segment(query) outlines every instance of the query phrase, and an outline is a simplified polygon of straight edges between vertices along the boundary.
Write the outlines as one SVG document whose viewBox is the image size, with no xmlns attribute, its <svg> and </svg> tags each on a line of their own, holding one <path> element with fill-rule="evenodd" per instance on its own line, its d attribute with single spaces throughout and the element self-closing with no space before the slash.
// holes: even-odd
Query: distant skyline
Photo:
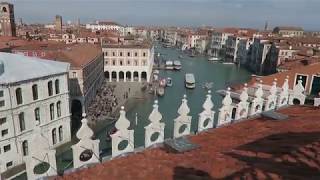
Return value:
<svg viewBox="0 0 320 180">
<path fill-rule="evenodd" d="M 82 23 L 92 22 L 96 20 L 106 20 L 115 21 L 124 25 L 156 25 L 179 26 L 201 26 L 206 25 L 218 27 L 247 27 L 263 29 L 266 20 L 269 22 L 269 29 L 279 25 L 286 26 L 301 26 L 308 30 L 320 30 L 320 26 L 319 22 L 320 16 L 320 0 L 6 0 L 15 5 L 15 15 L 16 19 L 21 17 L 25 23 L 53 23 L 55 15 L 60 14 L 63 18 L 64 24 L 69 20 L 75 22 L 79 17 Z"/>
</svg>

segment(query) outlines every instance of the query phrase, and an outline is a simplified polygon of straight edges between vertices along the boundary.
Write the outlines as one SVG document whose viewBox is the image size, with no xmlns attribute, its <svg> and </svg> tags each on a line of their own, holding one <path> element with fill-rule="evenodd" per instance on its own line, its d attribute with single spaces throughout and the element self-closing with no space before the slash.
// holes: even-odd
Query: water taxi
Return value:
<svg viewBox="0 0 320 180">
<path fill-rule="evenodd" d="M 167 70 L 171 70 L 174 69 L 173 62 L 174 61 L 167 60 L 165 66 L 165 67 Z"/>
<path fill-rule="evenodd" d="M 195 88 L 195 79 L 193 74 L 189 73 L 188 73 L 186 74 L 185 75 L 185 84 L 186 88 L 193 89 Z"/>
<path fill-rule="evenodd" d="M 166 86 L 171 87 L 173 85 L 172 80 L 169 76 L 166 81 Z"/>
<path fill-rule="evenodd" d="M 208 58 L 208 61 L 219 61 L 221 60 L 217 57 L 212 57 Z"/>
<path fill-rule="evenodd" d="M 176 70 L 180 70 L 181 68 L 181 62 L 177 60 L 176 59 L 173 63 L 174 69 Z"/>
<path fill-rule="evenodd" d="M 164 88 L 163 87 L 159 87 L 157 90 L 157 94 L 160 96 L 163 96 L 164 94 Z"/>
</svg>

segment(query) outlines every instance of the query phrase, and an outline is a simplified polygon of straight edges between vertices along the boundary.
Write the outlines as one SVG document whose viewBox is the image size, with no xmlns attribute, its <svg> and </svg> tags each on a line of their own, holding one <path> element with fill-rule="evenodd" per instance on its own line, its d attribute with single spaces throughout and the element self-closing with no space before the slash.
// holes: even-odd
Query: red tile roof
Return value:
<svg viewBox="0 0 320 180">
<path fill-rule="evenodd" d="M 171 153 L 162 148 L 148 149 L 140 153 L 121 158 L 114 159 L 95 166 L 58 177 L 55 179 L 74 179 L 83 180 L 88 179 L 101 180 L 105 179 L 114 180 L 124 180 L 129 179 L 136 180 L 140 179 L 161 180 L 167 180 L 180 179 L 182 180 L 195 179 L 302 179 L 309 178 L 320 179 L 319 153 L 320 149 L 320 113 L 319 109 L 307 107 L 295 106 L 279 111 L 290 116 L 287 120 L 279 121 L 275 121 L 264 118 L 260 118 L 245 121 L 217 129 L 213 129 L 195 136 L 190 137 L 191 141 L 201 146 L 199 149 L 179 154 Z"/>
</svg>

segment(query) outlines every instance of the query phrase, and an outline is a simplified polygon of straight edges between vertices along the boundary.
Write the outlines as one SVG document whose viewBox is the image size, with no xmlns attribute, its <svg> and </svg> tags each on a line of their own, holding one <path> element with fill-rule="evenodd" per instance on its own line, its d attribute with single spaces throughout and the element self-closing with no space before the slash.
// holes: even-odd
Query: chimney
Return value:
<svg viewBox="0 0 320 180">
<path fill-rule="evenodd" d="M 0 77 L 4 72 L 4 64 L 0 59 Z"/>
</svg>

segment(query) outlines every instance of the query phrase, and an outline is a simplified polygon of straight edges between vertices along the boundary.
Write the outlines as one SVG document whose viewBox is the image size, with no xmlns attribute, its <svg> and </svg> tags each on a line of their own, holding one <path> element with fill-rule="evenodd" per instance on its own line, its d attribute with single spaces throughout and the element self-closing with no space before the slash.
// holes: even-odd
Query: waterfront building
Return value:
<svg viewBox="0 0 320 180">
<path fill-rule="evenodd" d="M 276 73 L 276 71 L 278 60 L 278 55 L 279 51 L 276 46 L 273 42 L 268 40 L 254 39 L 253 43 L 252 44 L 249 49 L 249 53 L 248 51 L 246 66 L 254 73 L 258 75 L 266 75 Z"/>
<path fill-rule="evenodd" d="M 65 143 L 70 141 L 71 137 L 70 130 L 70 113 L 69 102 L 68 79 L 69 63 L 45 60 L 41 60 L 37 58 L 24 56 L 15 54 L 4 53 L 0 53 L 0 145 L 0 173 L 18 166 L 24 164 L 26 159 L 29 154 L 30 142 L 33 136 L 35 126 L 40 126 L 42 134 L 46 138 L 50 148 L 55 148 Z"/>
<path fill-rule="evenodd" d="M 104 61 L 102 52 L 100 46 L 85 43 L 81 44 L 68 45 L 59 43 L 59 44 L 54 43 L 54 44 L 48 43 L 50 44 L 43 44 L 35 45 L 37 44 L 23 46 L 12 49 L 13 53 L 26 55 L 27 56 L 35 56 L 39 58 L 52 59 L 58 61 L 67 62 L 71 64 L 69 72 L 70 101 L 72 105 L 72 111 L 74 115 L 81 116 L 82 111 L 86 111 L 95 96 L 97 91 L 101 86 L 104 79 L 103 73 L 104 65 Z"/>
<path fill-rule="evenodd" d="M 124 34 L 125 30 L 124 32 L 124 27 L 121 25 L 115 22 L 107 21 L 97 21 L 96 23 L 86 24 L 86 29 L 90 29 L 92 31 L 102 31 L 100 30 L 107 31 L 117 31 L 121 33 L 119 34 Z"/>
<path fill-rule="evenodd" d="M 14 12 L 14 5 L 9 3 L 3 2 L 1 2 L 0 5 L 0 25 L 1 35 L 6 36 L 16 36 L 16 28 Z"/>
<path fill-rule="evenodd" d="M 225 51 L 223 49 L 225 48 L 226 42 L 228 38 L 228 37 L 234 35 L 231 33 L 227 33 L 220 31 L 214 31 L 212 34 L 211 39 L 211 43 L 210 48 L 209 55 L 216 57 L 221 57 L 225 55 Z"/>
<path fill-rule="evenodd" d="M 304 31 L 303 28 L 299 27 L 284 27 L 278 26 L 273 29 L 273 33 L 279 35 L 283 37 L 300 37 L 304 35 Z"/>
<path fill-rule="evenodd" d="M 59 32 L 63 31 L 62 30 L 62 16 L 58 15 L 56 15 L 55 18 L 55 30 Z"/>
<path fill-rule="evenodd" d="M 149 82 L 150 80 L 153 65 L 154 61 L 154 46 L 150 42 L 144 41 L 139 42 L 127 42 L 123 43 L 111 44 L 103 42 L 102 45 L 102 50 L 104 54 L 105 63 L 104 68 L 105 78 L 110 81 L 114 81 L 119 82 L 119 81 L 128 82 L 134 82 L 132 81 L 140 82 L 144 81 Z"/>
</svg>

